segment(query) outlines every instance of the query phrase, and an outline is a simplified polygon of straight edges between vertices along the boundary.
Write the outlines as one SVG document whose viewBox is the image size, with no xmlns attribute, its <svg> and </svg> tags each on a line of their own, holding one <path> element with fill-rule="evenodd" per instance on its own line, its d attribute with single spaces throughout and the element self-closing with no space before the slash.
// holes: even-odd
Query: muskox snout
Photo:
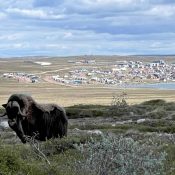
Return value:
<svg viewBox="0 0 175 175">
<path fill-rule="evenodd" d="M 14 126 L 15 128 L 16 122 L 16 121 L 11 119 L 9 119 L 8 122 L 9 126 L 13 128 Z"/>
<path fill-rule="evenodd" d="M 26 143 L 26 141 L 25 137 L 19 139 L 22 141 L 22 143 Z"/>
<path fill-rule="evenodd" d="M 22 143 L 26 143 L 26 141 L 25 137 L 21 124 L 21 122 L 20 122 L 15 119 L 9 119 L 8 122 L 9 126 L 15 131 L 17 135 L 20 139 L 22 142 Z"/>
</svg>

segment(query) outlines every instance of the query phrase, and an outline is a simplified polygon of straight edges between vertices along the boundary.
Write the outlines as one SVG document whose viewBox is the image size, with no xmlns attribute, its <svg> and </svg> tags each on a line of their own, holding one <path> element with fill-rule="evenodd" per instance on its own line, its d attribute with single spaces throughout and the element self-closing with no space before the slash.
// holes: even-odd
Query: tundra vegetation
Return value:
<svg viewBox="0 0 175 175">
<path fill-rule="evenodd" d="M 28 138 L 28 144 L 23 145 L 14 135 L 10 129 L 1 127 L 0 138 L 0 174 L 21 174 L 38 175 L 42 174 L 65 175 L 75 175 L 79 174 L 90 175 L 132 175 L 136 174 L 141 175 L 146 174 L 155 175 L 162 174 L 173 175 L 175 171 L 175 102 L 167 102 L 161 99 L 146 101 L 140 104 L 130 105 L 126 103 L 127 94 L 123 94 L 119 96 L 114 95 L 112 102 L 110 106 L 92 105 L 79 105 L 68 107 L 66 109 L 69 120 L 68 137 L 61 139 L 52 139 L 45 142 L 39 142 L 33 137 Z M 3 114 L 3 109 L 0 110 Z"/>
</svg>

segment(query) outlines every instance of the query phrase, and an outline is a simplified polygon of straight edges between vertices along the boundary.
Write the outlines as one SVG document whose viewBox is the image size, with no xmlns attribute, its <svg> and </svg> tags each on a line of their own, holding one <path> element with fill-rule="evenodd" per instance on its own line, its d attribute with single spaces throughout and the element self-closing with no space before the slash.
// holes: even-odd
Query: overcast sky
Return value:
<svg viewBox="0 0 175 175">
<path fill-rule="evenodd" d="M 153 54 L 175 54 L 175 0 L 0 0 L 0 57 L 23 56 L 42 56 L 53 56 L 86 55 L 118 55 Z"/>
</svg>

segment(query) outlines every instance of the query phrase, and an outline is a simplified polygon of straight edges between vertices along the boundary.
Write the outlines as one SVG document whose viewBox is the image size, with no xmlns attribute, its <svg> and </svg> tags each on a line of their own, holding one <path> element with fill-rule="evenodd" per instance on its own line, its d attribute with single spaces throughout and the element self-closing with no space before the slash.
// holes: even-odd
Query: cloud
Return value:
<svg viewBox="0 0 175 175">
<path fill-rule="evenodd" d="M 6 14 L 1 12 L 0 13 L 0 20 L 3 19 L 7 18 L 6 17 Z"/>
<path fill-rule="evenodd" d="M 5 11 L 7 11 L 7 13 L 19 15 L 26 17 L 36 18 L 45 19 L 63 19 L 65 16 L 61 14 L 62 15 L 58 14 L 55 14 L 51 11 L 45 11 L 41 9 L 23 9 L 13 8 L 9 8 Z"/>
<path fill-rule="evenodd" d="M 66 0 L 60 5 L 64 6 L 66 12 L 69 13 L 87 14 L 97 14 L 101 13 L 102 14 L 107 12 L 111 13 L 112 12 L 131 11 L 132 11 L 139 7 L 142 8 L 142 7 L 146 8 L 143 6 L 141 6 L 141 0 L 127 0 L 123 1 L 119 0 L 82 0 L 74 0 L 70 1 Z"/>
<path fill-rule="evenodd" d="M 146 12 L 148 15 L 152 15 L 162 17 L 170 17 L 175 15 L 175 5 L 156 5 L 158 6 L 154 6 L 153 8 Z"/>
<path fill-rule="evenodd" d="M 32 5 L 34 0 L 24 0 L 26 1 L 18 0 L 7 0 L 9 1 L 0 0 L 0 5 L 1 3 L 0 9 L 15 8 L 31 8 L 34 6 Z"/>
<path fill-rule="evenodd" d="M 65 32 L 64 34 L 64 38 L 71 38 L 73 36 L 72 32 Z"/>
<path fill-rule="evenodd" d="M 33 2 L 33 6 L 36 7 L 54 7 L 59 5 L 63 3 L 65 1 L 61 0 L 62 1 L 54 0 L 36 0 Z"/>
<path fill-rule="evenodd" d="M 23 1 L 19 0 L 14 0 L 4 1 L 0 0 L 0 18 L 1 22 L 0 33 L 0 55 L 68 55 L 91 54 L 141 54 L 164 53 L 166 54 L 175 52 L 175 44 L 175 25 L 174 21 L 175 15 L 175 1 L 169 0 L 86 0 L 64 0 L 60 1 L 56 0 L 27 0 Z"/>
<path fill-rule="evenodd" d="M 5 40 L 13 41 L 18 39 L 21 38 L 19 34 L 2 34 L 4 35 L 0 35 L 0 40 L 4 41 Z"/>
</svg>

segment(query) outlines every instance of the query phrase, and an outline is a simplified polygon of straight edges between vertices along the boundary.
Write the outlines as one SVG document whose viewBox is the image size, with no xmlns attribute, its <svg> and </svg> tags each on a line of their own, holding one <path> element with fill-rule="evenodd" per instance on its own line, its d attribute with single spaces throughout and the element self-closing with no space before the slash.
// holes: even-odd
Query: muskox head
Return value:
<svg viewBox="0 0 175 175">
<path fill-rule="evenodd" d="M 26 114 L 24 114 L 21 110 L 19 103 L 16 101 L 10 101 L 6 104 L 1 105 L 5 108 L 5 112 L 2 116 L 8 115 L 6 116 L 8 116 L 8 123 L 10 127 L 14 130 L 23 143 L 25 143 L 26 142 L 24 133 L 22 125 L 22 122 L 25 120 Z"/>
</svg>

